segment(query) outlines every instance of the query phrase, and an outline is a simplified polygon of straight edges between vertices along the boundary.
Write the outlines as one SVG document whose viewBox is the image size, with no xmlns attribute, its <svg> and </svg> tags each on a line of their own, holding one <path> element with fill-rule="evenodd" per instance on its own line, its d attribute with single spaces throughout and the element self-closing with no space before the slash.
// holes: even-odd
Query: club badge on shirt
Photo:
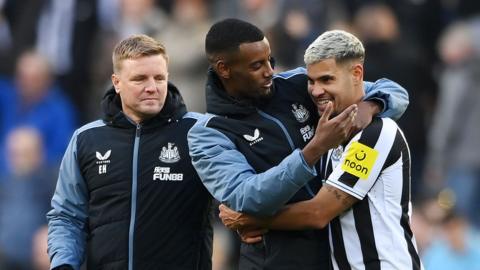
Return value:
<svg viewBox="0 0 480 270">
<path fill-rule="evenodd" d="M 309 117 L 309 112 L 302 104 L 294 103 L 296 104 L 292 104 L 292 112 L 298 122 L 303 123 L 307 121 Z"/>
</svg>

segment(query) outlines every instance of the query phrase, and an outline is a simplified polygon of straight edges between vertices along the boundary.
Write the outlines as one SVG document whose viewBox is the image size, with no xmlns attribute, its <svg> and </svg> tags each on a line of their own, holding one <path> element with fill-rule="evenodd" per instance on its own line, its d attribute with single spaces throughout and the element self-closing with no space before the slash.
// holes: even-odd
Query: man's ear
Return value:
<svg viewBox="0 0 480 270">
<path fill-rule="evenodd" d="M 223 59 L 220 59 L 215 62 L 215 66 L 214 67 L 220 77 L 224 79 L 229 79 L 230 77 L 230 69 Z"/>
<path fill-rule="evenodd" d="M 111 77 L 112 83 L 114 87 L 117 94 L 121 93 L 120 92 L 120 81 L 119 76 L 114 73 Z"/>
<path fill-rule="evenodd" d="M 352 68 L 352 73 L 353 79 L 355 84 L 358 84 L 363 82 L 363 74 L 364 72 L 363 65 L 359 63 L 355 64 L 354 65 Z"/>
</svg>

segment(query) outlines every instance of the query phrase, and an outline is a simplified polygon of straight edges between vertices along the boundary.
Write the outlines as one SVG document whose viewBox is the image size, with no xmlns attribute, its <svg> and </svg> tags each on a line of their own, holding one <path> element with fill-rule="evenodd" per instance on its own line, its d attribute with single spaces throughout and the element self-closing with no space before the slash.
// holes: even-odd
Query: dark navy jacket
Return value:
<svg viewBox="0 0 480 270">
<path fill-rule="evenodd" d="M 273 78 L 273 97 L 255 105 L 236 100 L 228 96 L 224 90 L 218 77 L 210 70 L 206 91 L 208 115 L 199 120 L 189 132 L 188 137 L 192 161 L 204 184 L 216 199 L 237 211 L 245 212 L 256 215 L 272 215 L 285 204 L 312 198 L 321 186 L 321 179 L 316 178 L 316 169 L 308 167 L 300 151 L 313 136 L 318 119 L 317 111 L 308 94 L 306 71 L 303 67 L 278 74 Z M 290 231 L 271 231 L 263 237 L 263 243 L 254 245 L 241 245 L 240 269 L 327 269 L 329 258 L 327 233 L 321 230 Z M 382 101 L 386 110 L 382 115 L 398 117 L 402 114 L 408 103 L 408 94 L 399 85 L 388 80 L 382 79 L 373 84 L 365 83 L 367 98 Z"/>
<path fill-rule="evenodd" d="M 164 109 L 155 117 L 137 126 L 122 113 L 120 97 L 112 89 L 106 94 L 103 104 L 105 115 L 104 119 L 87 124 L 74 133 L 61 165 L 57 186 L 52 202 L 52 209 L 47 215 L 49 223 L 48 251 L 52 262 L 52 268 L 66 263 L 78 269 L 87 255 L 87 269 L 211 269 L 212 234 L 209 215 L 211 196 L 202 184 L 191 164 L 186 137 L 187 132 L 196 121 L 199 115 L 187 112 L 178 90 L 170 84 Z"/>
</svg>

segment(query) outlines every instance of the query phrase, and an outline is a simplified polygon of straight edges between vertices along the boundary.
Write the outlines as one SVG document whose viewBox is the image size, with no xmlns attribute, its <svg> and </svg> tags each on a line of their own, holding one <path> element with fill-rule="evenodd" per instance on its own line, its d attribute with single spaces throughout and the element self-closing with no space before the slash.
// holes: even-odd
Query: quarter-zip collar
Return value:
<svg viewBox="0 0 480 270">
<path fill-rule="evenodd" d="M 142 129 L 147 130 L 151 128 L 157 127 L 182 118 L 183 115 L 187 112 L 185 104 L 179 91 L 170 81 L 168 84 L 168 90 L 164 106 L 160 112 L 156 116 L 141 123 Z M 101 104 L 104 115 L 103 119 L 107 124 L 123 128 L 135 128 L 135 126 L 122 111 L 121 98 L 115 91 L 113 86 L 108 90 L 106 91 L 102 100 Z"/>
</svg>

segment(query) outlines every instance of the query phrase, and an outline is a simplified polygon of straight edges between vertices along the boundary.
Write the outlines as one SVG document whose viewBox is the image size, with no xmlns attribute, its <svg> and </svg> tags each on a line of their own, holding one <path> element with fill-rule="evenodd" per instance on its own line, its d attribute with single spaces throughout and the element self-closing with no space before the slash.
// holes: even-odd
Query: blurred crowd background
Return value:
<svg viewBox="0 0 480 270">
<path fill-rule="evenodd" d="M 59 163 L 74 129 L 99 117 L 101 97 L 110 84 L 112 50 L 116 42 L 132 34 L 143 33 L 153 36 L 165 44 L 170 58 L 170 80 L 179 87 L 190 111 L 205 112 L 204 85 L 208 64 L 203 50 L 205 34 L 213 22 L 228 17 L 245 19 L 259 26 L 267 35 L 277 62 L 276 72 L 303 65 L 303 51 L 323 30 L 344 29 L 354 33 L 362 40 L 366 48 L 365 79 L 372 81 L 384 77 L 394 80 L 406 88 L 410 95 L 410 106 L 399 122 L 409 142 L 412 156 L 413 227 L 426 269 L 480 269 L 480 150 L 480 0 L 389 0 L 381 1 L 359 0 L 0 0 L 0 270 L 48 269 L 49 265 L 46 249 L 46 214 L 54 190 Z M 235 236 L 216 222 L 214 269 L 233 269 L 236 251 Z"/>
</svg>

